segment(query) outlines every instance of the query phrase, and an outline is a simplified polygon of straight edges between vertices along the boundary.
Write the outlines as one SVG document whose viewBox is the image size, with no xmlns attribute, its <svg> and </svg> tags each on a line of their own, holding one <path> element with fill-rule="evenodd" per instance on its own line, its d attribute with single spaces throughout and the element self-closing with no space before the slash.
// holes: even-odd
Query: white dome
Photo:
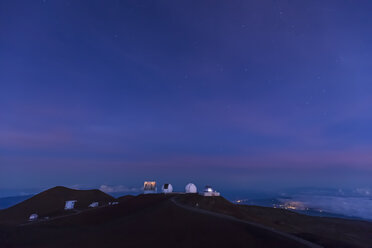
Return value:
<svg viewBox="0 0 372 248">
<path fill-rule="evenodd" d="M 210 186 L 205 186 L 204 192 L 214 192 L 213 188 Z"/>
<path fill-rule="evenodd" d="M 186 185 L 185 190 L 186 193 L 197 193 L 197 187 L 194 185 L 196 184 L 190 183 Z"/>
<path fill-rule="evenodd" d="M 33 221 L 38 219 L 38 214 L 31 214 L 29 218 L 30 221 Z"/>
<path fill-rule="evenodd" d="M 172 193 L 173 192 L 173 188 L 171 184 L 164 184 L 162 187 L 162 192 L 165 193 Z"/>
</svg>

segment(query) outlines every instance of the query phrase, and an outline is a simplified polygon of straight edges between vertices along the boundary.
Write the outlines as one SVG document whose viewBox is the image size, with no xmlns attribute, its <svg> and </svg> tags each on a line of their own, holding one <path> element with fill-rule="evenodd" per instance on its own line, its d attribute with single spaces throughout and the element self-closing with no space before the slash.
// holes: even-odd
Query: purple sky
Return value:
<svg viewBox="0 0 372 248">
<path fill-rule="evenodd" d="M 97 186 L 102 184 L 138 186 L 147 178 L 182 186 L 189 181 L 204 184 L 210 183 L 227 188 L 267 188 L 313 186 L 346 187 L 372 187 L 372 2 L 368 0 L 353 1 L 347 0 L 283 1 L 279 0 L 221 1 L 147 1 L 52 1 L 13 0 L 0 2 L 0 188 L 35 188 L 63 185 Z"/>
</svg>

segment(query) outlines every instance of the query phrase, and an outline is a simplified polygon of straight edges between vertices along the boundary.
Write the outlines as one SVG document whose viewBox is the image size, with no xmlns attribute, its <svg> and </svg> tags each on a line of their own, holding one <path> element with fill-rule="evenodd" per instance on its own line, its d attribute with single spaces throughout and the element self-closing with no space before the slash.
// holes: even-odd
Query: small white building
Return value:
<svg viewBox="0 0 372 248">
<path fill-rule="evenodd" d="M 29 221 L 36 221 L 38 218 L 39 217 L 38 214 L 34 213 L 35 214 L 31 214 L 29 217 Z"/>
<path fill-rule="evenodd" d="M 63 209 L 67 210 L 71 210 L 75 208 L 75 203 L 78 201 L 76 200 L 70 200 L 65 202 L 65 208 Z"/>
<path fill-rule="evenodd" d="M 145 181 L 144 184 L 144 194 L 150 194 L 157 193 L 157 191 L 156 182 L 154 181 Z"/>
<path fill-rule="evenodd" d="M 99 205 L 99 203 L 98 202 L 94 202 L 90 204 L 89 207 L 94 208 L 98 207 Z"/>
<path fill-rule="evenodd" d="M 191 183 L 190 183 L 186 185 L 185 190 L 186 193 L 197 193 L 197 188 L 195 184 Z"/>
<path fill-rule="evenodd" d="M 173 191 L 173 186 L 170 184 L 164 184 L 162 187 L 162 192 L 165 193 L 172 193 Z"/>
<path fill-rule="evenodd" d="M 210 186 L 206 186 L 203 192 L 203 196 L 220 196 L 220 193 L 216 191 Z"/>
</svg>

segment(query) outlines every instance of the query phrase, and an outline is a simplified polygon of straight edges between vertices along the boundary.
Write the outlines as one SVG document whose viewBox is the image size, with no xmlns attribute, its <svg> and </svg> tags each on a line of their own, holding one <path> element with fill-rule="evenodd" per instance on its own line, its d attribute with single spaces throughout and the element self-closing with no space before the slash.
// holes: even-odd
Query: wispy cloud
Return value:
<svg viewBox="0 0 372 248">
<path fill-rule="evenodd" d="M 137 193 L 141 191 L 141 188 L 129 187 L 122 185 L 108 186 L 110 185 L 102 185 L 98 188 L 102 191 L 106 193 L 123 193 L 130 192 Z"/>
<path fill-rule="evenodd" d="M 368 188 L 358 188 L 354 191 L 358 194 L 364 196 L 372 196 L 372 190 Z"/>
<path fill-rule="evenodd" d="M 340 196 L 308 195 L 298 195 L 293 197 L 290 200 L 286 199 L 281 200 L 284 202 L 294 202 L 301 203 L 304 207 L 323 210 L 322 211 L 346 216 L 363 218 L 372 220 L 372 199 L 368 197 L 346 197 Z"/>
</svg>

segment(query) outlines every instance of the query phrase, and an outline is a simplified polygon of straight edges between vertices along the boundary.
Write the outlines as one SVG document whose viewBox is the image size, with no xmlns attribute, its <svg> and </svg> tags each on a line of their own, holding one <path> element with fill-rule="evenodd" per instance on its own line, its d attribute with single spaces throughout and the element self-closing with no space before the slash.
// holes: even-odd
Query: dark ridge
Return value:
<svg viewBox="0 0 372 248">
<path fill-rule="evenodd" d="M 118 202 L 122 202 L 135 198 L 135 196 L 131 195 L 124 195 L 126 196 L 122 196 L 118 198 L 117 199 Z"/>
<path fill-rule="evenodd" d="M 77 200 L 75 207 L 76 210 L 86 209 L 93 202 L 99 202 L 99 205 L 103 205 L 116 200 L 112 197 L 96 189 L 92 190 L 77 190 L 59 186 L 58 186 L 40 193 L 22 202 L 7 209 L 0 211 L 0 223 L 15 224 L 26 222 L 31 214 L 35 213 L 41 217 L 51 217 L 66 214 L 66 211 L 64 210 L 65 202 L 69 200 Z"/>
<path fill-rule="evenodd" d="M 354 247 L 367 248 L 371 248 L 372 240 L 372 223 L 367 221 L 351 220 L 338 218 L 318 217 L 310 216 L 290 211 L 284 209 L 265 207 L 241 205 L 234 204 L 221 197 L 205 197 L 198 195 L 187 195 L 179 198 L 179 201 L 191 206 L 236 217 L 236 218 L 262 224 L 268 227 L 271 227 L 277 230 L 292 234 L 302 238 L 321 245 L 328 248 L 349 248 Z"/>
<path fill-rule="evenodd" d="M 88 210 L 84 209 L 74 214 L 59 216 L 46 221 L 41 221 L 19 226 L 0 226 L 0 247 L 80 247 L 129 247 L 234 247 L 275 247 L 279 248 L 283 247 L 309 247 L 290 236 L 283 236 L 273 230 L 299 237 L 327 248 L 370 248 L 372 243 L 372 223 L 363 221 L 349 220 L 308 216 L 286 210 L 263 207 L 236 205 L 221 197 L 206 197 L 196 194 L 150 194 L 134 196 L 129 195 L 115 199 L 109 198 L 120 203 Z M 53 197 L 67 194 L 70 198 L 74 191 L 87 197 L 87 195 L 99 193 L 102 197 L 107 195 L 97 190 L 81 191 L 58 187 L 39 194 L 37 199 L 49 200 Z M 22 209 L 18 207 L 17 214 L 21 214 Z M 25 200 L 26 205 L 32 205 Z"/>
<path fill-rule="evenodd" d="M 77 215 L 72 215 L 45 222 L 19 227 L 19 231 L 3 230 L 3 239 L 0 239 L 0 247 L 46 247 L 77 247 L 81 248 L 102 247 L 112 248 L 117 247 L 129 247 L 133 248 L 148 247 L 189 247 L 198 248 L 211 247 L 218 248 L 222 247 L 299 248 L 307 247 L 293 240 L 278 235 L 269 231 L 260 229 L 237 222 L 187 210 L 174 204 L 171 199 L 176 195 L 153 194 L 149 195 L 140 195 L 116 205 L 85 211 Z"/>
</svg>

